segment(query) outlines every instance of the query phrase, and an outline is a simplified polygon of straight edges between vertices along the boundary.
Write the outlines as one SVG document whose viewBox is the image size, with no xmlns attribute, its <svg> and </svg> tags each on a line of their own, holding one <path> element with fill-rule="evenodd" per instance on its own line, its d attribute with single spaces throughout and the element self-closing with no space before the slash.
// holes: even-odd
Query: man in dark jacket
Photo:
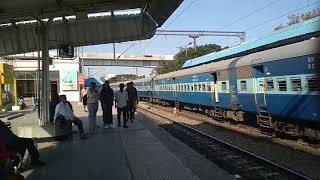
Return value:
<svg viewBox="0 0 320 180">
<path fill-rule="evenodd" d="M 109 83 L 109 81 L 105 81 L 105 82 L 101 90 L 100 95 L 100 99 L 103 112 L 103 118 L 104 126 L 105 128 L 109 128 L 112 126 L 113 122 L 112 110 L 113 104 L 114 95 L 113 90 L 110 86 Z"/>
<path fill-rule="evenodd" d="M 128 113 L 130 121 L 131 121 L 132 123 L 135 118 L 135 114 L 134 116 L 137 107 L 138 101 L 138 95 L 137 90 L 134 86 L 134 83 L 132 82 L 131 81 L 128 85 L 127 90 L 126 88 L 128 95 Z"/>
<path fill-rule="evenodd" d="M 6 146 L 9 150 L 13 152 L 18 153 L 23 157 L 24 154 L 27 149 L 31 157 L 32 161 L 31 165 L 36 166 L 41 166 L 45 164 L 45 163 L 39 160 L 39 153 L 32 139 L 28 138 L 21 138 L 15 135 L 8 127 L 5 123 L 0 120 L 0 135 L 1 139 L 5 142 Z"/>
</svg>

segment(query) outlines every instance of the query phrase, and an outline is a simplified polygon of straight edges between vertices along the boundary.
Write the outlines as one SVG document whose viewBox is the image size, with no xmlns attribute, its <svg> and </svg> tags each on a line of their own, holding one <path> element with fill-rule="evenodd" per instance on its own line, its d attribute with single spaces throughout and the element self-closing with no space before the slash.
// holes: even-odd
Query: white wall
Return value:
<svg viewBox="0 0 320 180">
<path fill-rule="evenodd" d="M 79 71 L 79 58 L 75 58 L 74 60 L 67 60 L 53 59 L 53 63 L 49 66 L 49 70 L 52 71 L 59 72 L 59 77 L 60 75 L 62 71 L 65 71 L 74 70 Z M 37 60 L 13 60 L 15 61 L 10 61 L 14 67 L 15 72 L 16 71 L 36 71 L 38 67 L 38 63 Z M 79 94 L 80 90 L 79 89 L 79 84 L 78 86 L 78 90 L 74 91 L 62 91 L 60 87 L 61 86 L 60 82 L 60 78 L 58 77 L 53 77 L 55 78 L 50 80 L 58 80 L 58 93 L 61 94 L 65 94 L 67 97 L 69 101 L 79 101 L 80 99 Z M 5 63 L 5 61 L 0 59 L 0 63 Z"/>
<path fill-rule="evenodd" d="M 75 60 L 55 60 L 53 61 L 52 70 L 59 70 L 59 74 L 60 76 L 62 71 L 67 71 L 74 70 L 79 71 L 79 61 L 77 57 Z M 58 88 L 59 94 L 63 94 L 66 95 L 68 100 L 71 101 L 79 101 L 80 99 L 79 92 L 80 94 L 79 88 L 79 84 L 78 86 L 78 90 L 74 91 L 64 91 L 60 88 L 62 87 L 61 85 L 60 78 L 58 82 L 59 87 Z"/>
</svg>

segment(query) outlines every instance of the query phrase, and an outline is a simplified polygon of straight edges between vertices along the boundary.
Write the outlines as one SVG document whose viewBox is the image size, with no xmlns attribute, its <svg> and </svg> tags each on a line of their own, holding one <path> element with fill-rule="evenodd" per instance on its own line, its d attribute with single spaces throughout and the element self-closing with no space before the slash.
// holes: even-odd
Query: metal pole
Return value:
<svg viewBox="0 0 320 180">
<path fill-rule="evenodd" d="M 116 60 L 116 56 L 115 43 L 113 43 L 113 49 L 114 61 Z"/>
<path fill-rule="evenodd" d="M 41 93 L 41 87 L 40 89 L 41 85 L 40 72 L 40 53 L 41 43 L 42 25 L 40 24 L 40 29 L 38 36 L 38 62 L 37 77 L 38 75 L 37 80 L 37 93 L 38 109 L 38 117 L 40 121 L 41 119 L 41 99 L 40 101 Z M 39 21 L 37 22 L 40 23 Z"/>
<path fill-rule="evenodd" d="M 49 22 L 48 20 L 48 23 L 42 22 L 42 30 L 43 28 L 42 35 L 42 91 L 43 105 L 42 118 L 42 122 L 41 120 L 42 125 L 47 125 L 49 122 L 49 92 L 50 88 L 49 79 L 49 58 L 48 39 L 48 35 L 47 26 Z"/>
</svg>

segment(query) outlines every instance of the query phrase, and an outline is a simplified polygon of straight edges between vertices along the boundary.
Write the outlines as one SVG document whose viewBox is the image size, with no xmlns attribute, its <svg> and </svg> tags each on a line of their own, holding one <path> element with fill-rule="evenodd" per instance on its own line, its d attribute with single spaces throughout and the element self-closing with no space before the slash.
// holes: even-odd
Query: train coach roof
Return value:
<svg viewBox="0 0 320 180">
<path fill-rule="evenodd" d="M 227 60 L 216 62 L 215 62 L 203 65 L 177 71 L 164 74 L 160 75 L 155 77 L 154 80 L 169 79 L 176 78 L 174 77 L 179 77 L 196 74 L 207 73 L 219 71 L 223 70 L 228 69 L 229 65 L 235 58 Z"/>
<path fill-rule="evenodd" d="M 319 53 L 320 38 L 319 37 L 317 38 L 311 38 L 311 39 L 296 43 L 276 48 L 244 56 L 240 58 L 237 64 L 237 67 L 243 66 L 250 65 L 258 64 L 275 60 L 277 60 L 289 58 L 302 56 L 306 55 Z"/>
<path fill-rule="evenodd" d="M 144 82 L 148 82 L 152 80 L 155 76 L 151 76 L 147 77 L 139 79 L 138 79 L 131 81 L 135 83 Z"/>
<path fill-rule="evenodd" d="M 313 36 L 318 36 L 320 32 L 320 17 L 315 17 L 315 18 L 293 25 L 287 27 L 273 32 L 270 34 L 256 40 L 244 43 L 238 46 L 221 51 L 214 53 L 212 53 L 186 61 L 183 66 L 183 68 L 188 68 L 207 63 L 215 61 L 220 61 L 220 60 L 243 56 L 248 54 L 257 52 L 268 49 L 279 47 L 288 44 L 305 40 Z"/>
</svg>

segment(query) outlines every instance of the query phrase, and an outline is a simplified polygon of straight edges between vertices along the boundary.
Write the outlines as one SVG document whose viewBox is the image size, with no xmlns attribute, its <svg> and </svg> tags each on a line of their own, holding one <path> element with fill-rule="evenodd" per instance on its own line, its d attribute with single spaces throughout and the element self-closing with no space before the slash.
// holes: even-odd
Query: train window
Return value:
<svg viewBox="0 0 320 180">
<path fill-rule="evenodd" d="M 202 84 L 202 91 L 206 91 L 206 84 Z"/>
<path fill-rule="evenodd" d="M 210 83 L 207 83 L 207 91 L 210 92 L 211 92 L 211 88 Z"/>
<path fill-rule="evenodd" d="M 197 84 L 194 84 L 194 91 L 198 91 L 198 87 Z"/>
<path fill-rule="evenodd" d="M 227 91 L 227 83 L 226 82 L 222 82 L 222 87 L 221 85 L 222 91 Z"/>
<path fill-rule="evenodd" d="M 240 91 L 247 91 L 247 81 L 240 81 Z"/>
<path fill-rule="evenodd" d="M 190 86 L 190 91 L 194 91 L 194 88 L 192 83 Z"/>
<path fill-rule="evenodd" d="M 273 79 L 266 79 L 266 91 L 273 91 L 274 90 L 274 86 Z"/>
<path fill-rule="evenodd" d="M 287 86 L 286 82 L 287 84 L 286 79 L 278 79 L 277 82 L 278 80 L 278 85 L 279 91 L 287 91 Z"/>
<path fill-rule="evenodd" d="M 291 90 L 294 91 L 301 91 L 302 90 L 301 79 L 300 77 L 293 77 L 295 78 L 291 78 Z"/>
<path fill-rule="evenodd" d="M 190 88 L 189 85 L 184 85 L 185 91 L 189 91 Z"/>
<path fill-rule="evenodd" d="M 199 84 L 198 87 L 199 91 L 204 91 L 202 88 L 202 84 Z"/>
<path fill-rule="evenodd" d="M 319 84 L 320 79 L 316 77 L 307 77 L 307 83 L 308 91 L 320 91 L 320 82 Z"/>
</svg>

